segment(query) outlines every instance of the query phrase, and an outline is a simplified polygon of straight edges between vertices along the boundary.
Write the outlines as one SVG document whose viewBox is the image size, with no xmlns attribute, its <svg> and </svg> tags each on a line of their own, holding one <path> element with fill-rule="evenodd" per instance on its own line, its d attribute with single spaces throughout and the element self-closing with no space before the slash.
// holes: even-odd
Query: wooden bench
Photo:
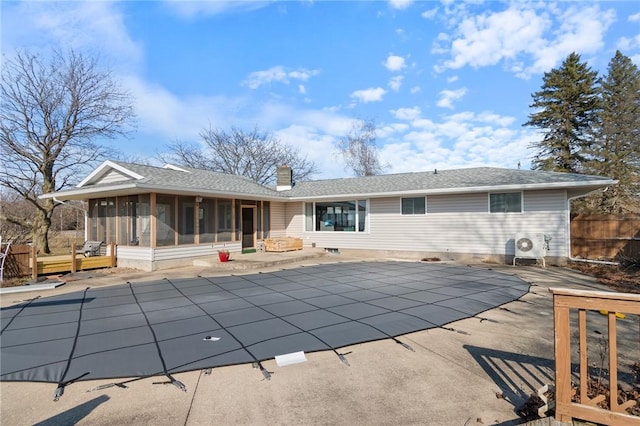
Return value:
<svg viewBox="0 0 640 426">
<path fill-rule="evenodd" d="M 102 241 L 91 241 L 89 240 L 84 242 L 82 248 L 76 250 L 76 254 L 81 254 L 86 257 L 99 256 L 101 247 L 103 243 Z"/>
</svg>

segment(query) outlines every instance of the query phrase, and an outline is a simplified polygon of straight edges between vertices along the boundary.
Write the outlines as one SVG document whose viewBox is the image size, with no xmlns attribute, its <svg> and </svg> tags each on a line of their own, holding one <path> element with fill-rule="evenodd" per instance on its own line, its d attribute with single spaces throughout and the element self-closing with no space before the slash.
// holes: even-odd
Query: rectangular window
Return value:
<svg viewBox="0 0 640 426">
<path fill-rule="evenodd" d="M 367 204 L 366 200 L 358 200 L 358 232 L 365 232 L 366 228 L 366 215 L 367 207 L 366 209 Z"/>
<path fill-rule="evenodd" d="M 313 221 L 313 203 L 305 203 L 305 231 L 307 232 L 311 232 L 314 230 Z"/>
<path fill-rule="evenodd" d="M 514 192 L 512 193 L 493 193 L 489 194 L 489 204 L 490 213 L 522 213 L 522 192 Z"/>
<path fill-rule="evenodd" d="M 401 203 L 401 209 L 402 215 L 421 215 L 425 214 L 426 209 L 425 208 L 425 197 L 418 197 L 414 198 L 402 198 Z"/>
<path fill-rule="evenodd" d="M 304 208 L 305 214 L 305 231 L 310 232 L 314 231 L 329 232 L 337 231 L 342 232 L 364 232 L 366 228 L 367 204 L 366 200 L 351 200 L 347 201 L 306 203 Z"/>
</svg>

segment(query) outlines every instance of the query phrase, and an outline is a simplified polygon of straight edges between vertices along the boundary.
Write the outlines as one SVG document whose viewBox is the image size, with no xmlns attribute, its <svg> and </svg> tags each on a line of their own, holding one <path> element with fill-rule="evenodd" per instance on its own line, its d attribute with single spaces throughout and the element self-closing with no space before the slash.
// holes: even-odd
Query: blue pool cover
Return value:
<svg viewBox="0 0 640 426">
<path fill-rule="evenodd" d="M 441 263 L 401 262 L 353 262 L 300 267 L 267 273 L 163 280 L 102 287 L 24 302 L 1 310 L 0 362 L 0 380 L 50 382 L 59 384 L 59 389 L 74 381 L 113 378 L 171 377 L 172 373 L 244 363 L 255 363 L 293 352 L 332 350 L 346 361 L 335 349 L 359 343 L 396 337 L 409 333 L 445 325 L 451 322 L 472 316 L 519 298 L 528 292 L 529 284 L 514 276 L 482 268 Z"/>
</svg>

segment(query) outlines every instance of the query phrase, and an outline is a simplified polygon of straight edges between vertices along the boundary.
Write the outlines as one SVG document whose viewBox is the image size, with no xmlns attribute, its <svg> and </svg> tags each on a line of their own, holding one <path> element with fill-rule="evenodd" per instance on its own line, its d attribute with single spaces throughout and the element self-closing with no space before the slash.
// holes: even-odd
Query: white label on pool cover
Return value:
<svg viewBox="0 0 640 426">
<path fill-rule="evenodd" d="M 300 363 L 308 361 L 307 360 L 303 351 L 299 351 L 301 352 L 297 352 L 275 356 L 276 363 L 280 367 Z"/>
</svg>

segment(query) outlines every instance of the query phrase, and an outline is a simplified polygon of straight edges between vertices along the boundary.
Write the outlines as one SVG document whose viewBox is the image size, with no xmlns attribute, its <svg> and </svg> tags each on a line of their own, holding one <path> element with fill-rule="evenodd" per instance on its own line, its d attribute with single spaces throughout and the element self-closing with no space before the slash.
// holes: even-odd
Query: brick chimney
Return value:
<svg viewBox="0 0 640 426">
<path fill-rule="evenodd" d="M 281 191 L 290 190 L 292 187 L 292 169 L 284 163 L 283 165 L 278 168 L 277 173 L 277 181 L 276 190 Z"/>
</svg>

